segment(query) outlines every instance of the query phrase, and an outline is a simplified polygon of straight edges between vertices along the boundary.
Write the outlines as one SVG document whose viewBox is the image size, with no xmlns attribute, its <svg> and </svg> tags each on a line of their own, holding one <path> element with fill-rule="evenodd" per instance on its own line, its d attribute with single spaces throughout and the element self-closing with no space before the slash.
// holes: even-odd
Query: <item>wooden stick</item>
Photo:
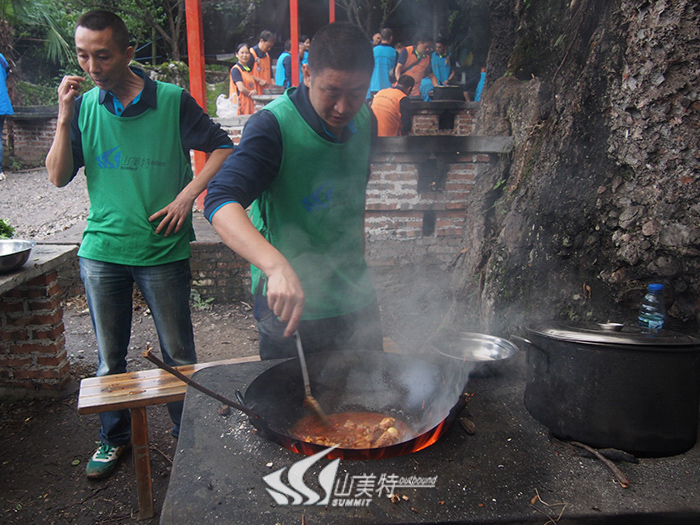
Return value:
<svg viewBox="0 0 700 525">
<path fill-rule="evenodd" d="M 188 385 L 213 398 L 224 404 L 237 409 L 255 419 L 260 420 L 259 415 L 254 411 L 211 390 L 198 383 L 180 372 L 176 369 L 166 364 L 152 353 L 148 346 L 146 351 L 141 355 L 159 367 L 177 377 Z"/>
<path fill-rule="evenodd" d="M 570 441 L 569 443 L 580 448 L 582 448 L 593 454 L 596 458 L 603 462 L 611 471 L 614 475 L 617 480 L 623 488 L 627 488 L 629 485 L 629 481 L 619 468 L 611 461 L 605 457 L 596 450 L 589 446 L 579 442 L 575 441 Z"/>
</svg>

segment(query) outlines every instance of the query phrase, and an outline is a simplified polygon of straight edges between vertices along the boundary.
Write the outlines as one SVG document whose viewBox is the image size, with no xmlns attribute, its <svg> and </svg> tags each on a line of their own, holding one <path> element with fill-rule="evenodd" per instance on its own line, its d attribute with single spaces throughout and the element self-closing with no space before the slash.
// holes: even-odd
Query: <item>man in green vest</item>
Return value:
<svg viewBox="0 0 700 525">
<path fill-rule="evenodd" d="M 303 83 L 266 106 L 249 120 L 238 147 L 209 185 L 205 206 L 205 214 L 226 244 L 252 264 L 252 283 L 262 359 L 296 356 L 295 333 L 298 329 L 306 353 L 331 350 L 382 351 L 382 335 L 376 296 L 364 257 L 364 207 L 371 139 L 376 135 L 376 120 L 364 102 L 373 69 L 372 43 L 357 27 L 346 23 L 333 23 L 319 30 L 311 44 L 308 64 L 303 64 Z"/>
<path fill-rule="evenodd" d="M 60 188 L 72 180 L 80 167 L 84 165 L 90 202 L 90 209 L 78 257 L 98 347 L 98 376 L 125 373 L 131 324 L 133 283 L 137 284 L 153 315 L 164 360 L 172 366 L 196 362 L 189 303 L 191 277 L 189 268 L 190 242 L 194 237 L 191 212 L 195 200 L 232 150 L 232 144 L 226 133 L 209 119 L 190 95 L 178 86 L 152 81 L 140 69 L 128 67 L 135 52 L 129 44 L 127 27 L 119 17 L 109 11 L 91 11 L 81 16 L 76 25 L 75 41 L 79 65 L 97 86 L 79 97 L 84 77 L 64 76 L 58 89 L 59 105 L 56 134 L 46 160 L 50 181 Z M 130 413 L 127 409 L 101 413 L 100 446 L 86 466 L 87 478 L 100 479 L 109 476 L 131 439 Z M 212 153 L 198 177 L 193 178 L 190 159 L 190 148 Z M 173 437 L 178 435 L 182 409 L 182 402 L 167 405 L 174 424 Z"/>
</svg>

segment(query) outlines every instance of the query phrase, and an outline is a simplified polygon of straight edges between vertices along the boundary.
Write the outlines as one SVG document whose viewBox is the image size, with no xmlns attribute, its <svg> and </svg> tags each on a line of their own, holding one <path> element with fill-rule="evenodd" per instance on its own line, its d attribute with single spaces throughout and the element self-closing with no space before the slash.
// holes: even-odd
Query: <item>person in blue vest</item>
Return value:
<svg viewBox="0 0 700 525">
<path fill-rule="evenodd" d="M 275 74 L 275 84 L 283 87 L 286 89 L 291 87 L 291 40 L 288 39 L 284 45 L 284 50 L 277 59 Z"/>
<path fill-rule="evenodd" d="M 292 86 L 291 77 L 292 79 L 292 56 L 290 52 L 291 50 L 291 40 L 287 40 L 285 43 L 285 50 L 278 58 L 276 68 L 276 85 L 282 85 L 285 89 Z M 301 60 L 306 47 L 306 42 L 299 40 L 299 83 L 302 82 L 302 64 Z"/>
<path fill-rule="evenodd" d="M 245 128 L 239 145 L 209 184 L 204 213 L 226 244 L 250 263 L 261 359 L 270 359 L 297 356 L 294 334 L 298 331 L 306 354 L 326 351 L 382 351 L 383 341 L 377 297 L 364 258 L 364 200 L 369 171 L 370 143 L 376 135 L 376 121 L 365 102 L 373 69 L 372 43 L 359 28 L 349 23 L 333 23 L 321 28 L 312 39 L 308 63 L 303 66 L 303 85 L 289 90 L 251 117 Z"/>
<path fill-rule="evenodd" d="M 374 68 L 367 97 L 370 101 L 378 91 L 391 87 L 392 83 L 391 78 L 395 69 L 398 57 L 398 52 L 392 47 L 393 35 L 393 31 L 389 28 L 383 28 L 380 32 L 380 43 L 373 48 L 374 62 Z"/>
<path fill-rule="evenodd" d="M 482 66 L 480 73 L 479 80 L 475 92 L 475 101 L 480 101 L 483 91 L 485 85 L 486 77 L 486 68 Z"/>
<path fill-rule="evenodd" d="M 309 51 L 311 43 L 311 38 L 306 35 L 302 35 L 299 37 L 300 51 L 300 61 L 302 65 L 308 63 L 308 59 Z"/>
<path fill-rule="evenodd" d="M 108 11 L 98 10 L 84 13 L 77 22 L 74 36 L 79 64 L 97 87 L 79 96 L 85 78 L 78 76 L 64 76 L 58 88 L 59 107 L 55 137 L 46 159 L 49 180 L 59 188 L 68 184 L 83 165 L 90 199 L 90 209 L 78 256 L 89 309 L 97 339 L 99 376 L 125 373 L 131 328 L 133 285 L 137 284 L 152 314 L 164 360 L 172 366 L 195 363 L 196 359 L 189 303 L 191 282 L 190 265 L 190 242 L 194 239 L 192 208 L 195 200 L 232 150 L 232 143 L 227 134 L 205 114 L 193 98 L 183 89 L 172 84 L 153 81 L 141 70 L 129 66 L 134 54 L 123 19 Z M 89 479 L 101 479 L 111 475 L 122 452 L 131 444 L 130 410 L 101 412 L 100 446 L 87 464 L 86 473 Z M 190 149 L 211 152 L 210 157 L 197 177 L 193 178 L 190 157 Z M 183 402 L 167 404 L 174 426 L 172 436 L 178 437 Z"/>
<path fill-rule="evenodd" d="M 474 89 L 474 101 L 480 101 L 482 96 L 485 85 L 486 77 L 486 68 L 482 67 L 479 75 L 471 78 L 465 83 L 464 88 L 464 96 L 466 101 L 470 101 L 470 97 L 469 93 Z"/>
<path fill-rule="evenodd" d="M 4 150 L 2 138 L 4 123 L 7 115 L 13 115 L 14 113 L 13 107 L 10 100 L 7 87 L 7 78 L 11 68 L 4 56 L 5 55 L 0 54 L 0 181 L 2 181 L 6 178 L 3 172 L 3 168 Z"/>
<path fill-rule="evenodd" d="M 449 52 L 449 47 L 448 40 L 444 37 L 438 37 L 435 42 L 435 50 L 431 55 L 431 68 L 437 82 L 437 86 L 443 86 L 448 85 L 453 78 L 455 73 L 452 63 L 452 56 Z M 428 101 L 432 100 L 431 94 L 434 86 L 433 81 L 428 77 L 424 77 L 421 81 L 420 89 L 421 97 L 424 101 Z"/>
</svg>

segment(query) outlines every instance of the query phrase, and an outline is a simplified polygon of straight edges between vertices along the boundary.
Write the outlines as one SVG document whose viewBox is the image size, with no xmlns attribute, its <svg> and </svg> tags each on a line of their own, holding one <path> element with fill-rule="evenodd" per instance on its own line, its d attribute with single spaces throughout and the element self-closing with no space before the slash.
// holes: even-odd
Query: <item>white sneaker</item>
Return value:
<svg viewBox="0 0 700 525">
<path fill-rule="evenodd" d="M 6 177 L 2 171 L 0 171 L 0 181 L 4 181 L 6 178 Z"/>
</svg>

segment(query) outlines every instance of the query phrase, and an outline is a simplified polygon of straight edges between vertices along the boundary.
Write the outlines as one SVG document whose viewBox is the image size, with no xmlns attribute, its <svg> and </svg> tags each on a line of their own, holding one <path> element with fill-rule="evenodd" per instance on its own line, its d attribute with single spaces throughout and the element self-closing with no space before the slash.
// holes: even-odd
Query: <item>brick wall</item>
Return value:
<svg viewBox="0 0 700 525">
<path fill-rule="evenodd" d="M 5 140 L 6 145 L 11 146 L 14 159 L 21 164 L 34 166 L 43 164 L 54 137 L 56 128 L 56 118 L 45 118 L 43 119 L 36 119 L 20 120 L 14 119 L 8 121 L 8 130 Z"/>
<path fill-rule="evenodd" d="M 433 149 L 448 138 L 436 137 L 430 140 L 413 137 L 405 137 L 410 140 L 403 152 L 395 152 L 391 143 L 384 142 L 384 149 L 380 146 L 372 160 L 366 206 L 367 261 L 370 266 L 396 266 L 400 265 L 443 266 L 453 260 L 459 252 L 464 233 L 466 212 L 470 191 L 479 170 L 492 160 L 489 154 L 469 151 L 467 143 L 456 141 L 436 153 Z"/>
<path fill-rule="evenodd" d="M 479 107 L 479 102 L 438 101 L 436 102 L 413 102 L 412 135 L 438 135 L 467 136 L 472 135 Z"/>
<path fill-rule="evenodd" d="M 42 390 L 59 390 L 69 377 L 69 363 L 66 355 L 62 309 L 60 305 L 60 291 L 57 272 L 53 270 L 11 290 L 0 297 L 0 387 L 21 387 Z"/>
<path fill-rule="evenodd" d="M 192 243 L 191 267 L 192 275 L 192 287 L 198 291 L 203 298 L 213 298 L 218 302 L 227 303 L 243 300 L 249 300 L 250 278 L 249 263 L 237 255 L 222 243 Z"/>
</svg>

